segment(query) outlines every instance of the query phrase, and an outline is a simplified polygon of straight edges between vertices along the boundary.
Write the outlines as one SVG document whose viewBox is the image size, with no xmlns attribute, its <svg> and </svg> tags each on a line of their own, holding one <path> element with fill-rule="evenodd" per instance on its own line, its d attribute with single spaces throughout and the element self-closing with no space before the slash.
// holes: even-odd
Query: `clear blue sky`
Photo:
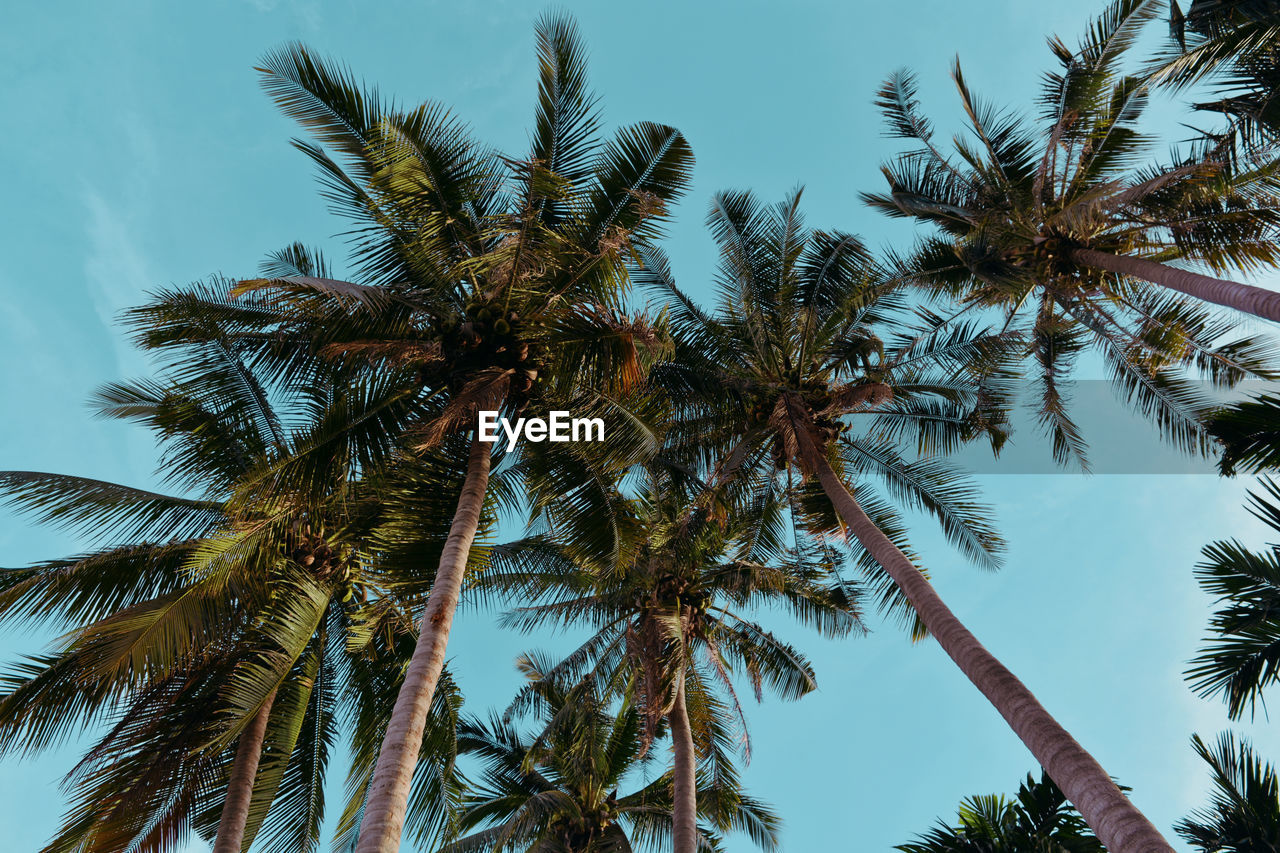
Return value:
<svg viewBox="0 0 1280 853">
<path fill-rule="evenodd" d="M 83 402 L 96 385 L 146 370 L 112 320 L 151 288 L 221 273 L 250 274 L 263 254 L 294 240 L 330 245 L 342 225 L 324 212 L 309 165 L 286 142 L 297 130 L 273 111 L 250 69 L 262 52 L 295 38 L 347 60 L 359 74 L 407 102 L 441 99 L 474 125 L 479 136 L 511 151 L 524 145 L 535 85 L 531 26 L 537 2 L 253 2 L 11 4 L 0 40 L 0 162 L 5 190 L 0 198 L 0 401 L 0 467 L 62 471 L 147 486 L 155 463 L 149 436 L 123 426 L 91 420 Z M 857 205 L 856 191 L 879 186 L 878 162 L 891 150 L 870 101 L 881 78 L 904 63 L 920 72 L 924 101 L 945 125 L 957 118 L 946 67 L 958 51 L 973 87 L 1005 103 L 1027 105 L 1048 59 L 1044 35 L 1075 36 L 1100 3 L 917 0 L 897 3 L 570 3 L 592 49 L 592 78 L 611 124 L 649 118 L 681 127 L 699 158 L 692 190 L 668 246 L 683 284 L 702 293 L 714 258 L 701 221 L 709 194 L 724 187 L 751 187 L 769 199 L 802 182 L 810 224 L 860 231 L 876 244 L 911 236 Z M 919 541 L 942 595 L 1164 828 L 1202 800 L 1206 779 L 1186 743 L 1193 731 L 1212 736 L 1226 725 L 1221 706 L 1193 697 L 1179 675 L 1201 632 L 1209 608 L 1191 572 L 1204 542 L 1231 534 L 1261 546 L 1262 530 L 1239 508 L 1245 484 L 1200 476 L 984 476 L 983 484 L 1012 547 L 1006 570 L 990 575 L 965 564 L 928 532 Z M 778 632 L 812 649 L 822 689 L 799 703 L 751 708 L 755 756 L 745 779 L 756 794 L 774 802 L 785 818 L 784 849 L 888 850 L 952 811 L 963 795 L 1012 790 L 1033 765 L 1032 758 L 933 643 L 914 646 L 888 626 L 856 641 L 818 644 L 781 624 Z M 63 804 L 55 785 L 75 755 L 67 750 L 37 759 L 0 761 L 0 822 L 6 850 L 33 851 L 51 836 Z M 510 661 L 529 639 L 495 634 L 482 615 L 468 614 L 449 648 L 473 708 L 507 699 L 517 682 Z M 0 565 L 14 566 L 76 550 L 77 542 L 0 514 Z M 0 655 L 38 651 L 47 636 L 0 634 Z M 1248 727 L 1265 754 L 1280 758 L 1280 736 L 1264 722 Z M 754 849 L 742 838 L 730 850 Z"/>
</svg>

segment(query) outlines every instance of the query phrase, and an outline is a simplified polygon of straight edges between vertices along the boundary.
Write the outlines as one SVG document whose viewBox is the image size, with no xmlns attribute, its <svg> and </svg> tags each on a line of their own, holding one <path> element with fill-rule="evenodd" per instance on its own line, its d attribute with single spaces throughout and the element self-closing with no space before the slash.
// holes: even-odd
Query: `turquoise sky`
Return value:
<svg viewBox="0 0 1280 853">
<path fill-rule="evenodd" d="M 90 418 L 83 401 L 96 385 L 147 370 L 112 321 L 148 289 L 209 276 L 251 274 L 262 255 L 296 239 L 338 248 L 341 223 L 326 214 L 307 162 L 287 144 L 296 128 L 275 113 L 255 82 L 254 60 L 284 40 L 299 39 L 345 60 L 368 80 L 408 102 L 434 98 L 452 105 L 484 139 L 517 152 L 525 144 L 535 90 L 531 21 L 545 8 L 535 3 L 255 2 L 10 4 L 0 42 L 0 165 L 4 172 L 0 211 L 0 401 L 0 467 L 60 471 L 148 486 L 155 458 L 148 435 Z M 861 232 L 875 245 L 911 235 L 858 205 L 856 191 L 879 187 L 878 162 L 891 151 L 870 101 L 881 78 L 903 64 L 920 72 L 924 101 L 945 127 L 957 118 L 946 67 L 958 51 L 973 87 L 1006 104 L 1028 105 L 1047 60 L 1046 33 L 1074 37 L 1101 4 L 919 0 L 896 3 L 571 3 L 592 51 L 592 76 L 610 124 L 649 119 L 676 125 L 686 133 L 699 160 L 692 192 L 678 210 L 669 246 L 679 278 L 689 290 L 704 294 L 714 255 L 701 221 L 712 191 L 747 186 L 769 199 L 803 183 L 809 223 Z M 1239 506 L 1246 483 L 1195 476 L 986 475 L 982 483 L 1012 546 L 1006 570 L 990 575 L 967 565 L 924 528 L 919 543 L 944 598 L 1165 829 L 1201 801 L 1207 780 L 1187 744 L 1192 732 L 1213 736 L 1227 724 L 1221 705 L 1194 698 L 1179 674 L 1197 644 L 1209 607 L 1191 577 L 1202 544 L 1231 535 L 1261 546 L 1264 534 Z M 754 756 L 745 780 L 785 816 L 784 850 L 886 851 L 953 810 L 962 795 L 1014 790 L 1034 761 L 994 712 L 932 642 L 914 646 L 891 627 L 842 643 L 816 642 L 782 623 L 778 633 L 813 650 L 822 689 L 801 702 L 750 708 Z M 0 823 L 8 850 L 35 851 L 52 833 L 63 805 L 56 783 L 74 759 L 69 748 L 52 756 L 0 762 Z M 510 659 L 531 641 L 493 631 L 486 614 L 468 613 L 449 648 L 473 709 L 507 700 L 517 682 Z M 76 550 L 76 542 L 3 513 L 0 517 L 0 565 L 14 566 Z M 50 637 L 11 631 L 0 636 L 2 656 L 38 651 Z M 1245 727 L 1266 754 L 1280 759 L 1280 734 L 1264 721 Z M 745 839 L 734 839 L 731 851 L 753 850 Z"/>
</svg>

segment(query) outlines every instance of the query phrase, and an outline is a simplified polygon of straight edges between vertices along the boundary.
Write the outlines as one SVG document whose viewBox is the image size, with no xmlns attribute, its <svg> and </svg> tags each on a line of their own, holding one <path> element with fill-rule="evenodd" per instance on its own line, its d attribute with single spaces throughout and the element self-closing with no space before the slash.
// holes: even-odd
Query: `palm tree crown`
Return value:
<svg viewBox="0 0 1280 853">
<path fill-rule="evenodd" d="M 1180 446 L 1203 453 L 1210 444 L 1201 424 L 1213 402 L 1182 375 L 1189 368 L 1220 385 L 1272 374 L 1270 346 L 1261 337 L 1236 334 L 1234 324 L 1185 294 L 1280 321 L 1280 294 L 1171 267 L 1167 262 L 1185 260 L 1205 265 L 1216 274 L 1261 271 L 1280 261 L 1276 239 L 1280 219 L 1272 200 L 1280 184 L 1280 163 L 1263 152 L 1237 158 L 1215 142 L 1193 145 L 1167 164 L 1151 165 L 1145 155 L 1152 141 L 1140 128 L 1150 89 L 1146 79 L 1124 73 L 1123 62 L 1143 26 L 1161 6 L 1150 0 L 1117 0 L 1107 8 L 1075 51 L 1056 38 L 1049 43 L 1061 67 L 1047 75 L 1037 120 L 992 108 L 971 93 L 957 63 L 952 73 L 971 127 L 972 139 L 956 139 L 954 156 L 938 147 L 931 124 L 921 112 L 912 75 L 904 71 L 891 76 L 879 93 L 892 133 L 917 145 L 884 168 L 891 192 L 863 194 L 864 201 L 892 216 L 913 218 L 936 229 L 903 264 L 902 274 L 935 291 L 959 297 L 964 309 L 999 312 L 1008 327 L 1021 332 L 1039 373 L 1041 421 L 1052 431 L 1056 458 L 1086 460 L 1086 444 L 1070 415 L 1061 382 L 1086 348 L 1099 352 L 1119 389 Z"/>
<path fill-rule="evenodd" d="M 53 621 L 76 626 L 55 654 L 34 659 L 14 673 L 0 702 L 0 744 L 37 750 L 97 720 L 111 725 L 71 777 L 74 804 L 50 850 L 170 850 L 191 826 L 238 850 L 265 829 L 268 849 L 309 849 L 318 843 L 324 812 L 321 791 L 332 743 L 341 728 L 343 708 L 378 707 L 387 697 L 368 676 L 373 669 L 399 670 L 414 626 L 406 611 L 423 591 L 397 571 L 397 541 L 380 530 L 408 511 L 414 515 L 419 550 L 437 551 L 452 502 L 435 480 L 449 465 L 432 472 L 426 463 L 374 472 L 350 444 L 352 426 L 385 402 L 379 395 L 331 377 L 320 395 L 269 387 L 230 339 L 211 334 L 206 342 L 182 347 L 160 380 L 109 385 L 96 398 L 102 414 L 142 422 L 157 434 L 165 448 L 161 470 L 166 483 L 198 494 L 186 499 L 82 478 L 27 472 L 0 472 L 0 486 L 12 502 L 45 520 L 92 531 L 108 545 L 89 554 L 4 573 L 0 612 L 5 619 Z M 370 725 L 385 724 L 385 710 L 373 710 Z"/>
<path fill-rule="evenodd" d="M 1008 401 L 1001 371 L 1013 340 L 970 321 L 957 321 L 914 306 L 908 293 L 877 264 L 856 236 L 838 231 L 809 230 L 804 224 L 799 191 L 773 207 L 762 206 L 750 193 L 725 192 L 714 198 L 707 220 L 721 249 L 717 311 L 708 314 L 679 288 L 664 257 L 650 250 L 638 280 L 673 303 L 669 313 L 677 345 L 672 357 L 654 367 L 653 381 L 674 404 L 677 416 L 669 434 L 670 453 L 696 460 L 723 483 L 739 477 L 746 486 L 784 497 L 795 517 L 820 533 L 838 527 L 828 508 L 794 476 L 797 463 L 820 452 L 859 482 L 859 498 L 906 549 L 904 525 L 893 503 L 932 513 L 955 546 L 982 565 L 997 566 L 1002 544 L 969 483 L 941 456 L 968 441 L 984 437 L 998 448 L 1007 437 L 1003 411 Z M 906 615 L 893 587 L 864 554 L 858 556 L 885 604 Z"/>
<path fill-rule="evenodd" d="M 670 844 L 672 802 L 670 773 L 644 783 L 653 755 L 647 748 L 641 712 L 627 696 L 614 708 L 590 679 L 567 688 L 547 677 L 547 663 L 532 654 L 522 659 L 535 699 L 529 707 L 538 724 L 529 735 L 512 721 L 495 714 L 488 722 L 469 718 L 459 726 L 459 750 L 480 760 L 484 771 L 464 796 L 459 821 L 462 830 L 478 830 L 446 846 L 440 853 L 510 849 L 523 849 L 562 853 L 661 850 Z M 746 831 L 763 850 L 776 847 L 778 820 L 766 806 L 742 792 L 732 774 L 703 779 L 699 792 L 701 844 L 717 850 L 720 831 Z"/>
<path fill-rule="evenodd" d="M 1013 798 L 996 795 L 968 797 L 960 804 L 957 826 L 941 824 L 914 841 L 894 848 L 902 853 L 1105 853 L 1105 849 L 1052 781 L 1046 775 L 1037 780 L 1029 774 Z"/>
</svg>

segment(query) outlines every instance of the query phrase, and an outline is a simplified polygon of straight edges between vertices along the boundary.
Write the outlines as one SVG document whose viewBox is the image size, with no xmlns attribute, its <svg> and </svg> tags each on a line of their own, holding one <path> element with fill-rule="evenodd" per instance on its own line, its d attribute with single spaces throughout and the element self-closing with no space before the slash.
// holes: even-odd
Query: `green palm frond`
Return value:
<svg viewBox="0 0 1280 853">
<path fill-rule="evenodd" d="M 1064 853 L 1103 853 L 1103 846 L 1053 782 L 1045 774 L 1038 780 L 1029 774 L 1014 797 L 984 795 L 965 798 L 960 804 L 957 826 L 942 823 L 908 843 L 894 848 L 902 853 L 976 853 L 995 850 L 1040 851 L 1060 851 Z"/>
<path fill-rule="evenodd" d="M 1175 825 L 1175 830 L 1184 840 L 1203 853 L 1265 849 L 1280 832 L 1280 781 L 1273 766 L 1257 755 L 1249 742 L 1224 732 L 1215 744 L 1206 744 L 1198 735 L 1192 737 L 1192 745 L 1196 752 L 1209 766 L 1213 788 L 1209 805 L 1193 812 Z"/>
<path fill-rule="evenodd" d="M 1263 552 L 1251 551 L 1237 540 L 1214 542 L 1203 549 L 1204 561 L 1197 566 L 1197 578 L 1203 590 L 1216 598 L 1218 607 L 1210 621 L 1210 635 L 1201 653 L 1191 661 L 1186 674 L 1196 691 L 1204 696 L 1220 696 L 1227 704 L 1229 716 L 1237 720 L 1246 710 L 1252 711 L 1265 689 L 1280 679 L 1280 552 L 1274 546 Z M 1273 530 L 1280 531 L 1280 485 L 1265 477 L 1260 481 L 1262 493 L 1251 493 L 1251 510 Z"/>
<path fill-rule="evenodd" d="M 0 471 L 0 494 L 19 510 L 34 515 L 40 522 L 55 525 L 79 534 L 93 536 L 98 542 L 107 541 L 114 545 L 139 541 L 159 541 L 195 538 L 206 534 L 224 521 L 223 507 L 220 502 L 175 497 L 87 478 L 38 472 Z"/>
</svg>

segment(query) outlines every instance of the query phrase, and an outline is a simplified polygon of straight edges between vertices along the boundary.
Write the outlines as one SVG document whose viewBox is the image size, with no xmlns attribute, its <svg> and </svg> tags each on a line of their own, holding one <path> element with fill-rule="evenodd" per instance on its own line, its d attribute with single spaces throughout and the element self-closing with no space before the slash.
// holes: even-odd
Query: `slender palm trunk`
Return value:
<svg viewBox="0 0 1280 853">
<path fill-rule="evenodd" d="M 444 665 L 446 646 L 459 598 L 469 552 L 475 536 L 488 484 L 491 444 L 476 437 L 473 441 L 464 484 L 424 612 L 418 640 L 396 701 L 372 777 L 355 853 L 397 853 L 399 849 L 410 789 L 434 692 Z"/>
<path fill-rule="evenodd" d="M 671 712 L 668 717 L 671 730 L 674 759 L 673 776 L 673 825 L 674 853 L 696 853 L 697 845 L 696 760 L 683 678 L 678 687 Z"/>
<path fill-rule="evenodd" d="M 887 571 L 912 604 L 925 626 L 967 677 L 995 707 L 1112 853 L 1172 853 L 1173 848 L 1120 790 L 1094 758 L 1048 713 L 1027 687 L 978 641 L 941 599 L 928 581 L 867 515 L 820 453 L 814 452 L 816 474 L 828 498 L 852 534 Z"/>
<path fill-rule="evenodd" d="M 268 721 L 276 694 L 273 690 L 260 709 L 240 736 L 238 743 L 224 805 L 219 822 L 212 853 L 241 853 L 254 785 L 263 749 Z"/>
<path fill-rule="evenodd" d="M 1071 258 L 1084 265 L 1142 279 L 1193 297 L 1269 320 L 1280 321 L 1280 293 L 1253 286 L 1216 278 L 1140 258 L 1116 255 L 1091 249 L 1077 248 L 1071 251 Z"/>
</svg>

